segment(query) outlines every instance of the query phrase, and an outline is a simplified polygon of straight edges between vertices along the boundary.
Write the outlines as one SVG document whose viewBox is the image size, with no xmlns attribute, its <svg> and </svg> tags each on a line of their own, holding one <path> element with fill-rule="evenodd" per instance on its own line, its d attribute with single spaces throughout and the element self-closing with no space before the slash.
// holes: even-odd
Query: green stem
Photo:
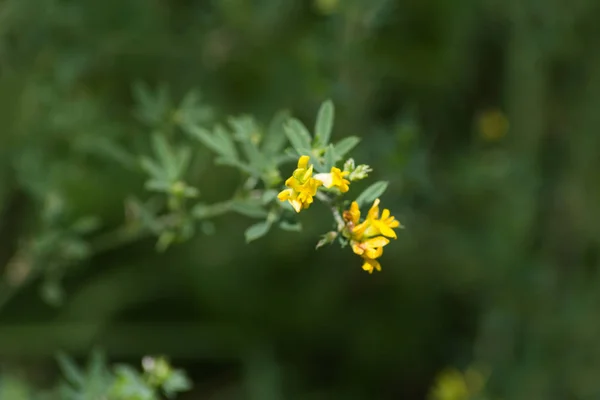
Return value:
<svg viewBox="0 0 600 400">
<path fill-rule="evenodd" d="M 337 229 L 340 233 L 343 230 L 346 224 L 345 223 L 337 206 L 333 202 L 333 200 L 326 195 L 321 192 L 316 192 L 316 196 L 319 200 L 323 202 L 329 206 L 335 220 L 337 224 Z"/>
</svg>

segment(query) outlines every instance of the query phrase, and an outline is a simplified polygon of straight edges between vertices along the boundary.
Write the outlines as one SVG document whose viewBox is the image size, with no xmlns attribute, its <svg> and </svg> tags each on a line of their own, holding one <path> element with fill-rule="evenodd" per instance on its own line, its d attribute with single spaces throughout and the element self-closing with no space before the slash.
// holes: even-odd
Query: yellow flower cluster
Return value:
<svg viewBox="0 0 600 400">
<path fill-rule="evenodd" d="M 344 211 L 340 223 L 339 231 L 348 239 L 354 253 L 362 257 L 363 261 L 362 269 L 370 273 L 376 270 L 381 271 L 381 266 L 378 260 L 383 254 L 383 247 L 389 243 L 389 238 L 397 238 L 396 234 L 393 229 L 401 226 L 399 222 L 391 215 L 389 209 L 384 209 L 380 217 L 379 206 L 380 200 L 376 198 L 364 221 L 360 222 L 361 213 L 357 202 L 353 202 L 348 210 Z M 322 186 L 329 189 L 334 188 L 343 193 L 348 192 L 350 181 L 345 178 L 349 175 L 349 171 L 333 167 L 329 173 L 321 173 L 313 175 L 313 165 L 309 165 L 310 156 L 301 156 L 298 161 L 297 167 L 290 178 L 286 180 L 285 184 L 287 188 L 278 194 L 278 200 L 283 201 L 288 201 L 296 212 L 308 208 L 313 202 L 318 190 Z M 333 238 L 337 237 L 337 232 L 333 232 Z"/>
<path fill-rule="evenodd" d="M 318 174 L 313 177 L 313 165 L 309 165 L 310 156 L 300 156 L 297 166 L 291 177 L 286 180 L 285 185 L 288 189 L 282 191 L 277 195 L 280 201 L 288 201 L 297 213 L 309 207 L 313 202 L 313 198 L 316 194 L 319 187 L 322 186 L 329 188 L 336 187 L 343 193 L 349 191 L 349 181 L 343 178 L 349 173 L 346 171 L 342 172 L 340 169 L 333 167 L 330 173 L 324 173 Z"/>
<path fill-rule="evenodd" d="M 429 400 L 469 400 L 481 392 L 485 384 L 485 375 L 480 371 L 470 367 L 464 374 L 456 369 L 448 369 L 443 371 L 437 378 L 436 382 L 429 395 Z"/>
<path fill-rule="evenodd" d="M 345 211 L 343 215 L 350 238 L 350 243 L 355 254 L 360 255 L 364 262 L 362 266 L 363 270 L 371 273 L 375 270 L 381 271 L 381 265 L 377 260 L 383 253 L 383 247 L 389 243 L 389 238 L 397 238 L 393 228 L 400 227 L 400 223 L 391 215 L 389 209 L 384 209 L 380 218 L 379 213 L 379 206 L 380 200 L 376 199 L 363 222 L 359 223 L 360 217 L 360 211 L 357 202 L 352 202 L 350 209 Z"/>
</svg>

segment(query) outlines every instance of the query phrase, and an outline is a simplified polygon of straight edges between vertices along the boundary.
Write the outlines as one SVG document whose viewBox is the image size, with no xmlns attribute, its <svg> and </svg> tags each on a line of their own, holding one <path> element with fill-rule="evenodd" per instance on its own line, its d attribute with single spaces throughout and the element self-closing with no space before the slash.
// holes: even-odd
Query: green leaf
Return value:
<svg viewBox="0 0 600 400">
<path fill-rule="evenodd" d="M 241 116 L 229 118 L 228 122 L 233 127 L 235 134 L 234 136 L 238 142 L 240 142 L 245 155 L 250 165 L 257 170 L 263 170 L 267 165 L 267 161 L 264 155 L 260 151 L 258 147 L 258 143 L 260 140 L 260 128 L 253 118 L 248 116 Z"/>
<path fill-rule="evenodd" d="M 284 156 L 290 161 L 297 161 L 299 157 L 299 156 L 304 155 L 313 156 L 312 151 L 309 149 L 302 149 L 298 150 L 286 149 Z"/>
<path fill-rule="evenodd" d="M 81 235 L 85 235 L 90 233 L 98 229 L 101 225 L 101 219 L 97 216 L 85 216 L 75 221 L 71 227 L 71 230 L 77 234 Z"/>
<path fill-rule="evenodd" d="M 115 368 L 115 381 L 112 388 L 111 393 L 114 397 L 119 398 L 146 400 L 157 399 L 153 389 L 146 382 L 141 374 L 132 368 L 126 365 L 120 365 Z"/>
<path fill-rule="evenodd" d="M 225 157 L 218 157 L 213 161 L 218 165 L 225 165 L 235 167 L 245 172 L 250 175 L 257 176 L 255 175 L 260 175 L 260 172 L 255 169 L 251 166 L 238 160 Z"/>
<path fill-rule="evenodd" d="M 275 114 L 270 123 L 262 143 L 262 149 L 265 154 L 276 155 L 280 153 L 286 145 L 287 139 L 284 129 L 284 124 L 290 117 L 290 113 L 286 110 L 282 110 Z"/>
<path fill-rule="evenodd" d="M 177 237 L 176 233 L 171 231 L 163 231 L 159 236 L 156 246 L 157 251 L 161 253 L 166 251 L 170 245 L 174 243 Z"/>
<path fill-rule="evenodd" d="M 173 370 L 163 384 L 162 387 L 165 393 L 168 398 L 174 398 L 177 393 L 187 391 L 192 388 L 192 384 L 184 371 L 180 370 Z"/>
<path fill-rule="evenodd" d="M 294 232 L 301 232 L 302 230 L 302 224 L 299 222 L 295 222 L 293 223 L 284 220 L 280 222 L 279 226 L 282 230 Z"/>
<path fill-rule="evenodd" d="M 158 192 L 167 193 L 171 190 L 171 186 L 168 182 L 154 179 L 149 179 L 151 180 L 146 181 L 144 185 L 144 188 L 149 191 L 154 191 Z"/>
<path fill-rule="evenodd" d="M 177 176 L 180 177 L 185 174 L 190 164 L 192 156 L 192 152 L 190 147 L 181 147 L 177 152 L 176 164 Z"/>
<path fill-rule="evenodd" d="M 72 385 L 77 388 L 83 388 L 85 384 L 85 376 L 72 359 L 62 352 L 58 352 L 55 357 L 64 376 L 68 382 Z"/>
<path fill-rule="evenodd" d="M 315 125 L 315 139 L 319 146 L 325 146 L 329 144 L 329 142 L 333 126 L 334 118 L 334 106 L 332 100 L 326 100 L 321 106 L 318 113 Z"/>
<path fill-rule="evenodd" d="M 228 200 L 223 202 L 217 203 L 210 205 L 199 203 L 194 206 L 191 211 L 194 217 L 200 219 L 204 219 L 213 217 L 221 215 L 226 213 L 231 210 L 231 204 Z"/>
<path fill-rule="evenodd" d="M 255 224 L 246 229 L 245 234 L 246 242 L 249 243 L 262 237 L 267 234 L 271 227 L 271 224 L 267 221 L 262 221 Z"/>
<path fill-rule="evenodd" d="M 331 171 L 331 168 L 335 166 L 336 158 L 336 153 L 333 145 L 330 144 L 327 148 L 324 155 L 324 162 L 325 172 L 327 172 Z"/>
<path fill-rule="evenodd" d="M 234 159 L 238 159 L 237 151 L 235 145 L 231 136 L 227 131 L 222 125 L 217 125 L 214 130 L 214 137 L 217 143 L 221 150 L 221 154 L 229 157 Z"/>
<path fill-rule="evenodd" d="M 379 197 L 384 193 L 388 186 L 388 182 L 384 181 L 379 181 L 374 183 L 365 189 L 358 197 L 356 201 L 360 207 L 365 206 L 363 205 L 369 204 Z"/>
<path fill-rule="evenodd" d="M 318 249 L 324 246 L 332 243 L 338 236 L 338 232 L 334 231 L 330 231 L 322 236 L 318 243 L 317 243 L 315 248 Z"/>
<path fill-rule="evenodd" d="M 292 118 L 284 125 L 284 129 L 287 136 L 292 145 L 297 152 L 302 155 L 306 154 L 306 155 L 310 154 L 311 144 L 312 140 L 310 134 L 302 122 L 294 118 Z M 308 153 L 304 152 L 308 151 Z"/>
<path fill-rule="evenodd" d="M 154 161 L 148 157 L 142 156 L 140 159 L 140 165 L 142 168 L 144 170 L 155 179 L 161 181 L 167 181 L 168 178 L 166 173 L 161 166 Z"/>
<path fill-rule="evenodd" d="M 265 218 L 269 213 L 263 208 L 259 202 L 246 201 L 240 200 L 234 200 L 231 204 L 231 210 L 240 214 L 253 218 Z"/>
<path fill-rule="evenodd" d="M 153 93 L 152 89 L 146 84 L 142 82 L 136 82 L 133 86 L 133 95 L 136 100 L 136 115 L 140 120 L 150 126 L 156 126 L 162 123 L 167 113 L 171 106 L 169 91 L 166 85 L 162 84 L 156 89 L 156 93 Z"/>
<path fill-rule="evenodd" d="M 156 133 L 152 135 L 152 143 L 154 150 L 166 173 L 170 181 L 177 178 L 178 163 L 168 143 L 163 135 Z"/>
<path fill-rule="evenodd" d="M 355 136 L 350 136 L 343 139 L 336 143 L 334 147 L 336 156 L 338 157 L 336 161 L 341 159 L 359 143 L 361 139 Z"/>
<path fill-rule="evenodd" d="M 264 205 L 268 204 L 276 198 L 278 194 L 278 191 L 276 190 L 267 190 L 262 194 L 261 199 L 261 203 Z"/>
<path fill-rule="evenodd" d="M 231 138 L 223 127 L 218 125 L 215 128 L 215 133 L 214 135 L 208 130 L 198 126 L 189 124 L 186 124 L 183 129 L 190 135 L 198 140 L 208 148 L 218 154 L 231 159 L 237 160 L 237 152 Z"/>
</svg>

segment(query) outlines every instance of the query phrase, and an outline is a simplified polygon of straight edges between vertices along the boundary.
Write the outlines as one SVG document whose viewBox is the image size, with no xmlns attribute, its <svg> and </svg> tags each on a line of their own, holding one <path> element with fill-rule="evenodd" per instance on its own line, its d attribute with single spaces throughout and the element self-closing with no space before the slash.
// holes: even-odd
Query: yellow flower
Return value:
<svg viewBox="0 0 600 400">
<path fill-rule="evenodd" d="M 327 188 L 335 187 L 339 189 L 341 193 L 348 192 L 349 188 L 350 181 L 344 178 L 350 173 L 347 171 L 342 171 L 338 168 L 332 166 L 330 173 L 324 173 L 316 174 L 315 178 L 323 182 L 323 185 Z"/>
<path fill-rule="evenodd" d="M 312 165 L 308 166 L 309 156 L 300 156 L 298 163 L 297 168 L 293 173 L 291 177 L 286 180 L 285 185 L 289 188 L 282 191 L 278 194 L 278 199 L 281 201 L 288 201 L 297 213 L 304 209 L 308 208 L 313 201 L 313 197 L 315 196 L 319 186 L 323 185 L 323 182 L 312 177 L 313 169 Z"/>
<path fill-rule="evenodd" d="M 362 268 L 367 272 L 371 273 L 375 270 L 381 271 L 381 266 L 377 259 L 383 255 L 383 247 L 389 243 L 388 237 L 395 238 L 397 237 L 393 229 L 400 226 L 399 222 L 391 215 L 388 209 L 384 209 L 380 219 L 379 216 L 379 207 L 380 200 L 376 199 L 363 222 L 359 224 L 360 218 L 360 211 L 357 202 L 353 202 L 348 210 L 344 211 L 343 217 L 346 222 L 347 230 L 349 235 L 350 243 L 354 253 L 361 256 L 364 262 Z"/>
<path fill-rule="evenodd" d="M 383 247 L 389 243 L 389 239 L 382 236 L 378 236 L 373 238 L 362 241 L 363 242 L 354 241 L 351 243 L 354 253 L 358 255 L 364 256 L 368 258 L 375 259 L 381 256 L 383 252 Z"/>
<path fill-rule="evenodd" d="M 509 129 L 509 121 L 505 114 L 500 109 L 489 109 L 480 114 L 477 120 L 477 123 L 479 132 L 484 139 L 490 141 L 495 141 L 504 137 L 507 133 Z"/>
<path fill-rule="evenodd" d="M 464 373 L 455 369 L 446 369 L 439 374 L 429 396 L 430 400 L 469 400 L 474 396 L 482 392 L 485 385 L 486 378 L 482 372 L 471 367 L 467 369 Z"/>
<path fill-rule="evenodd" d="M 355 201 L 351 203 L 350 209 L 343 212 L 343 217 L 350 226 L 350 231 L 356 225 L 357 225 L 360 218 L 360 211 L 358 205 L 359 204 Z"/>
<path fill-rule="evenodd" d="M 430 400 L 469 400 L 470 394 L 467 384 L 461 372 L 455 369 L 451 369 L 443 372 L 439 375 L 433 388 L 430 394 Z"/>
<path fill-rule="evenodd" d="M 381 266 L 379 262 L 375 259 L 371 259 L 366 257 L 363 257 L 364 262 L 362 266 L 362 269 L 370 274 L 372 274 L 374 270 L 381 271 Z"/>
<path fill-rule="evenodd" d="M 353 224 L 352 235 L 357 238 L 369 238 L 380 235 L 396 239 L 397 238 L 396 234 L 392 228 L 396 228 L 401 226 L 399 222 L 391 215 L 389 209 L 384 209 L 381 215 L 381 219 L 379 216 L 379 206 L 380 200 L 376 199 L 368 213 L 366 218 L 362 223 L 357 224 L 360 217 L 360 213 L 357 202 L 353 202 L 347 215 L 350 217 Z"/>
<path fill-rule="evenodd" d="M 370 273 L 372 273 L 374 269 L 381 271 L 381 265 L 376 259 L 380 257 L 383 253 L 383 247 L 389 243 L 389 239 L 382 236 L 378 236 L 361 242 L 355 241 L 351 241 L 352 248 L 355 254 L 360 255 L 363 259 L 362 269 Z"/>
</svg>

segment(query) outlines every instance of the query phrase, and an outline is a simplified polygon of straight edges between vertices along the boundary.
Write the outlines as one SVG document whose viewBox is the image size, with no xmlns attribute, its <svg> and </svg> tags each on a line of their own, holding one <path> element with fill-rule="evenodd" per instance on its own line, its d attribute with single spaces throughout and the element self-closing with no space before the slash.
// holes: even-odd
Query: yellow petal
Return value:
<svg viewBox="0 0 600 400">
<path fill-rule="evenodd" d="M 364 258 L 364 264 L 362 265 L 362 269 L 369 272 L 371 274 L 375 268 L 377 271 L 381 271 L 381 267 L 380 263 L 376 260 L 367 258 Z"/>
<path fill-rule="evenodd" d="M 357 225 L 353 228 L 352 233 L 355 237 L 362 237 L 369 226 L 368 222 L 366 221 L 363 222 Z"/>
<path fill-rule="evenodd" d="M 350 208 L 350 213 L 353 219 L 354 224 L 358 223 L 358 222 L 360 218 L 360 210 L 358 205 L 356 201 L 353 201 Z"/>
<path fill-rule="evenodd" d="M 289 199 L 292 195 L 293 194 L 293 190 L 291 189 L 286 189 L 282 191 L 277 196 L 280 201 L 284 201 Z"/>
<path fill-rule="evenodd" d="M 400 222 L 394 219 L 385 223 L 391 228 L 395 228 L 400 226 Z"/>
<path fill-rule="evenodd" d="M 285 186 L 292 188 L 296 187 L 298 184 L 299 183 L 296 177 L 294 176 L 292 176 L 285 181 Z"/>
<path fill-rule="evenodd" d="M 310 159 L 310 157 L 305 155 L 304 155 L 300 157 L 298 161 L 298 165 L 297 165 L 299 169 L 306 169 L 307 166 Z"/>
<path fill-rule="evenodd" d="M 354 253 L 358 255 L 362 255 L 364 253 L 364 249 L 359 242 L 352 242 L 352 249 Z"/>
<path fill-rule="evenodd" d="M 374 221 L 374 224 L 376 228 L 378 228 L 382 235 L 396 239 L 397 237 L 395 232 L 387 225 L 381 221 Z"/>
<path fill-rule="evenodd" d="M 364 245 L 370 248 L 378 247 L 382 247 L 388 244 L 390 240 L 383 236 L 378 236 L 373 238 L 372 238 L 365 241 Z"/>
<path fill-rule="evenodd" d="M 313 173 L 313 167 L 312 163 L 309 168 L 304 172 L 302 179 L 304 181 L 308 180 L 312 175 Z"/>
<path fill-rule="evenodd" d="M 335 175 L 340 177 L 341 178 L 345 176 L 349 175 L 349 171 L 342 171 L 338 168 L 334 167 L 332 167 L 330 172 Z"/>
<path fill-rule="evenodd" d="M 303 207 L 303 203 L 297 199 L 290 199 L 289 202 L 297 213 L 298 213 L 301 211 Z"/>
<path fill-rule="evenodd" d="M 379 212 L 379 208 L 378 206 L 380 202 L 380 199 L 376 199 L 373 204 L 367 215 L 367 219 L 377 219 L 378 217 Z"/>
<path fill-rule="evenodd" d="M 368 258 L 373 259 L 375 259 L 381 257 L 383 253 L 383 247 L 379 247 L 375 248 L 367 248 L 365 252 L 365 254 Z"/>
</svg>

